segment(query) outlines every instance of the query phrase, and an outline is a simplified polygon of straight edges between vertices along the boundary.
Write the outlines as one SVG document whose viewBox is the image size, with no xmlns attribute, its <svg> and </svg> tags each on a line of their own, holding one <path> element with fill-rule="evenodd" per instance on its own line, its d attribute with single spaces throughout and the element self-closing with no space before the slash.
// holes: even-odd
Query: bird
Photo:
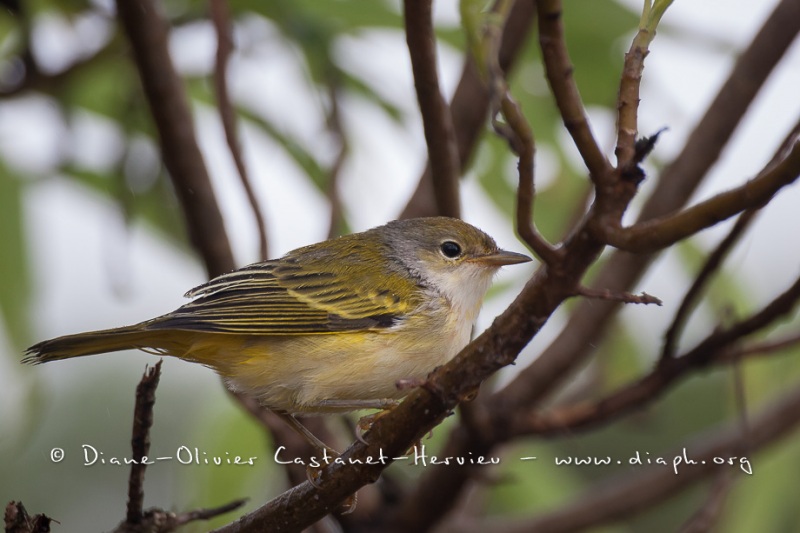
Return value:
<svg viewBox="0 0 800 533">
<path fill-rule="evenodd" d="M 133 325 L 62 336 L 37 343 L 26 350 L 25 363 L 38 364 L 84 356 L 133 349 L 201 364 L 218 372 L 230 390 L 255 398 L 262 405 L 278 414 L 315 446 L 329 449 L 294 417 L 390 407 L 409 392 L 397 382 L 421 382 L 436 368 L 448 362 L 468 343 L 484 297 L 499 267 L 532 261 L 527 255 L 500 249 L 489 235 L 458 218 L 428 217 L 393 221 L 378 227 L 299 248 L 279 258 L 255 263 L 210 280 L 184 294 L 192 300 L 174 311 Z"/>
</svg>

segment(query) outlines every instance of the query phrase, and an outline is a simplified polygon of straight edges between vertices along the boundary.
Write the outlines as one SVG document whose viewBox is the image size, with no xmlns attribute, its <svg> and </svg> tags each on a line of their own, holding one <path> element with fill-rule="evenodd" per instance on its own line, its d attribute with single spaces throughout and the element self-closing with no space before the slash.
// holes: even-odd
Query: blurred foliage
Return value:
<svg viewBox="0 0 800 533">
<path fill-rule="evenodd" d="M 110 120 L 125 146 L 110 163 L 100 168 L 83 167 L 66 153 L 47 176 L 14 168 L 13 163 L 0 158 L 0 242 L 4 243 L 0 265 L 0 312 L 13 347 L 12 361 L 31 338 L 29 255 L 26 244 L 24 201 L 26 185 L 60 175 L 109 198 L 131 220 L 143 220 L 172 243 L 189 249 L 169 180 L 157 161 L 151 170 L 133 154 L 135 142 L 157 146 L 147 108 L 124 43 L 110 14 L 98 3 L 79 0 L 36 0 L 24 3 L 21 13 L 0 10 L 0 89 L 9 92 L 0 105 L 13 106 L 15 98 L 37 94 L 51 99 L 68 125 L 79 113 Z M 729 373 L 720 372 L 687 380 L 649 409 L 593 433 L 546 441 L 516 443 L 503 453 L 498 483 L 488 490 L 487 505 L 492 514 L 526 515 L 564 503 L 609 473 L 602 469 L 568 469 L 553 465 L 552 458 L 559 455 L 629 455 L 638 449 L 656 454 L 675 448 L 690 434 L 731 418 L 733 411 Z M 339 40 L 377 30 L 392 32 L 403 40 L 400 3 L 376 0 L 232 0 L 230 6 L 237 21 L 255 18 L 266 21 L 299 56 L 310 91 L 329 107 L 330 88 L 375 108 L 393 123 L 404 124 L 410 120 L 406 112 L 380 94 L 376 80 L 352 73 L 346 59 L 333 53 Z M 539 146 L 556 155 L 555 177 L 537 191 L 536 224 L 553 241 L 567 232 L 575 207 L 586 201 L 586 177 L 572 165 L 562 142 L 562 124 L 543 76 L 538 47 L 532 38 L 519 60 L 510 87 L 532 125 Z M 566 2 L 564 20 L 577 82 L 586 105 L 613 109 L 625 45 L 639 18 L 612 0 Z M 783 445 L 758 465 L 758 473 L 737 483 L 724 531 L 789 531 L 800 518 L 791 497 L 800 465 L 800 450 Z M 31 31 L 45 14 L 67 25 L 91 12 L 109 30 L 107 39 L 93 53 L 31 78 L 32 87 L 14 87 L 13 74 L 29 55 Z M 267 467 L 256 469 L 186 470 L 174 489 L 177 499 L 188 506 L 209 507 L 243 496 L 251 496 L 250 508 L 280 488 L 282 472 Z M 649 368 L 649 361 L 641 358 L 637 334 L 618 324 L 589 371 L 594 374 L 582 396 L 595 397 L 635 378 Z M 498 211 L 512 217 L 516 189 L 515 161 L 505 144 L 487 126 L 470 169 Z M 271 139 L 321 192 L 328 191 L 330 165 L 312 144 L 273 122 L 271 118 L 239 101 L 235 103 L 241 119 Z M 245 415 L 230 407 L 210 420 L 197 421 L 195 432 L 206 433 L 209 426 L 217 429 L 207 441 L 210 455 L 241 449 L 240 442 L 259 441 L 264 433 Z M 673 531 L 704 500 L 704 490 L 695 489 L 637 517 L 629 525 L 609 526 L 608 531 Z M 748 391 L 759 402 L 774 391 L 774 382 L 800 376 L 797 365 L 788 357 L 756 363 L 747 379 Z M 208 21 L 206 0 L 169 0 L 163 4 L 175 28 Z M 739 310 L 749 301 L 737 280 L 725 274 L 713 283 L 710 300 L 716 314 L 733 302 Z M 210 75 L 186 77 L 188 93 L 196 106 L 213 107 L 215 102 Z M 466 44 L 462 29 L 455 25 L 436 29 L 442 44 L 460 52 Z M 706 251 L 688 243 L 679 247 L 689 275 L 695 272 Z M 426 445 L 436 450 L 447 432 L 443 426 Z M 59 483 L 61 491 L 85 489 L 73 472 L 74 483 Z M 410 483 L 419 473 L 401 469 L 396 476 Z M 0 471 L 9 480 L 13 469 L 5 456 Z M 541 457 L 536 461 L 521 463 L 513 458 L 532 455 Z"/>
<path fill-rule="evenodd" d="M 0 180 L 0 240 L 3 244 L 3 259 L 0 263 L 0 315 L 5 322 L 5 327 L 15 345 L 20 346 L 30 337 L 27 319 L 29 288 L 29 268 L 27 260 L 27 250 L 24 238 L 22 200 L 23 182 L 0 160 L 0 176 L 6 176 Z"/>
</svg>

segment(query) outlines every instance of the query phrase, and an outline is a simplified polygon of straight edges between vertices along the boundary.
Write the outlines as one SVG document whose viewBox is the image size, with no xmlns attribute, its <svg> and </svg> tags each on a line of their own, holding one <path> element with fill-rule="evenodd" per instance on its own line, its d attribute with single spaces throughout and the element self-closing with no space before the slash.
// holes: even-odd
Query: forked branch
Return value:
<svg viewBox="0 0 800 533">
<path fill-rule="evenodd" d="M 796 181 L 800 174 L 800 142 L 796 142 L 784 160 L 741 186 L 722 193 L 673 215 L 640 223 L 624 228 L 609 223 L 602 226 L 604 235 L 601 237 L 610 245 L 629 252 L 646 253 L 660 250 L 710 227 L 747 209 L 761 206 L 782 188 Z"/>
</svg>

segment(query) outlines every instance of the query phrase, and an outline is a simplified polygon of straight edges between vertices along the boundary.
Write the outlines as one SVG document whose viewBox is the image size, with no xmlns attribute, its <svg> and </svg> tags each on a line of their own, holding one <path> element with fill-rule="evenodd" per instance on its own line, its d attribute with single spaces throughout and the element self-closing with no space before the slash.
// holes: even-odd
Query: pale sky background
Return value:
<svg viewBox="0 0 800 533">
<path fill-rule="evenodd" d="M 36 319 L 34 339 L 134 323 L 170 311 L 183 303 L 182 293 L 205 280 L 202 267 L 138 222 L 128 228 L 112 202 L 55 173 L 56 162 L 65 154 L 89 168 L 108 168 L 121 148 L 121 134 L 111 122 L 89 113 L 66 120 L 45 97 L 29 96 L 0 102 L 0 153 L 18 168 L 39 178 L 27 188 L 24 211 L 35 295 L 30 311 Z M 340 191 L 354 230 L 363 230 L 393 219 L 408 200 L 425 160 L 424 138 L 418 118 L 399 126 L 360 100 L 344 99 L 342 113 L 352 151 L 342 171 Z M 330 160 L 336 155 L 325 135 L 318 99 L 309 89 L 296 52 L 287 46 L 269 22 L 249 19 L 236 28 L 241 52 L 230 65 L 231 93 Z M 121 393 L 130 398 L 145 364 L 156 362 L 151 355 L 128 353 L 80 359 L 30 368 L 18 364 L 15 357 L 0 357 L 0 426 L 0 457 L 4 446 L 16 444 L 14 435 L 29 427 L 24 408 L 34 386 L 43 394 L 44 412 L 37 424 L 47 426 L 70 411 L 71 393 L 89 387 L 104 412 L 107 399 Z M 728 53 L 691 49 L 664 31 L 656 37 L 644 71 L 640 132 L 646 135 L 668 125 L 655 150 L 666 161 L 679 150 L 688 132 L 729 71 L 734 57 Z M 254 129 L 245 128 L 242 137 L 252 182 L 265 213 L 272 256 L 325 238 L 329 214 L 326 201 L 279 148 Z M 697 197 L 705 197 L 751 178 L 769 158 L 774 147 L 800 115 L 800 47 L 796 42 L 757 100 Z M 800 247 L 794 230 L 800 226 L 800 193 L 796 186 L 780 193 L 727 263 L 755 302 L 765 302 L 798 275 Z M 243 265 L 257 259 L 257 234 L 213 108 L 195 107 L 199 141 L 215 186 L 238 263 Z M 340 40 L 335 51 L 353 73 L 369 73 L 379 93 L 412 116 L 416 103 L 404 36 L 396 31 L 376 31 Z M 676 1 L 662 23 L 708 34 L 738 50 L 748 42 L 776 1 L 717 0 L 700 2 Z M 674 254 L 667 255 L 637 288 L 665 299 L 664 308 L 628 309 L 621 316 L 640 332 L 643 355 L 655 348 L 682 295 L 675 282 L 688 276 Z M 37 57 L 50 58 L 47 68 L 56 71 L 108 36 L 108 22 L 101 19 L 78 20 L 72 29 L 63 20 L 51 17 L 40 22 L 35 37 Z M 160 394 L 179 396 L 202 409 L 228 404 L 218 378 L 206 368 L 166 358 Z M 462 200 L 467 220 L 493 235 L 502 247 L 523 251 L 504 215 L 484 196 L 473 175 L 464 181 Z M 173 33 L 171 48 L 180 71 L 189 74 L 210 72 L 216 42 L 210 24 L 197 24 Z M 444 90 L 450 95 L 461 71 L 461 58 L 454 50 L 441 46 L 440 69 Z M 590 110 L 594 131 L 612 153 L 614 118 L 603 110 Z M 486 303 L 477 328 L 483 330 L 515 295 L 512 291 Z M 558 315 L 521 357 L 519 369 L 557 333 Z M 435 2 L 439 24 L 458 24 L 457 2 Z M 510 268 L 501 279 L 523 283 L 533 267 Z M 707 247 L 720 238 L 725 226 L 702 233 L 698 241 Z M 688 337 L 713 323 L 712 317 L 700 313 Z M 144 143 L 138 148 L 144 162 L 154 157 L 152 146 Z M 0 328 L 0 351 L 16 352 Z M 540 185 L 547 182 L 547 157 L 540 163 Z M 621 57 L 630 39 L 611 52 Z M 642 3 L 624 0 L 637 10 Z"/>
</svg>

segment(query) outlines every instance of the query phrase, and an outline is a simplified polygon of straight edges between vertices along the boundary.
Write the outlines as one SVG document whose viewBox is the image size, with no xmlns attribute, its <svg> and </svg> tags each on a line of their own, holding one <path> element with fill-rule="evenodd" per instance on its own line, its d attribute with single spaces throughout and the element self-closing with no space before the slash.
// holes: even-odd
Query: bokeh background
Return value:
<svg viewBox="0 0 800 533">
<path fill-rule="evenodd" d="M 110 457 L 128 457 L 135 386 L 152 356 L 134 352 L 79 359 L 31 368 L 18 364 L 25 347 L 46 337 L 137 322 L 179 307 L 183 292 L 204 281 L 204 271 L 188 244 L 180 212 L 162 165 L 144 100 L 109 0 L 35 0 L 20 6 L 4 1 L 0 18 L 0 501 L 22 500 L 28 509 L 59 519 L 58 532 L 112 529 L 124 516 L 128 467 L 108 465 L 83 466 L 82 445 L 89 444 Z M 343 205 L 344 231 L 363 230 L 396 218 L 408 201 L 427 159 L 398 1 L 237 0 L 230 3 L 235 17 L 235 49 L 228 72 L 231 95 L 239 113 L 244 156 L 266 221 L 271 256 L 327 237 L 331 216 L 329 176 L 345 135 L 347 152 L 334 189 Z M 179 510 L 220 505 L 239 497 L 249 497 L 248 511 L 284 490 L 284 476 L 273 460 L 270 438 L 227 397 L 218 378 L 206 368 L 166 359 L 155 408 L 151 456 L 173 456 L 181 445 L 212 456 L 258 456 L 253 466 L 184 465 L 172 460 L 147 469 L 145 505 Z M 539 456 L 535 463 L 503 461 L 493 474 L 498 482 L 478 500 L 492 515 L 522 516 L 560 505 L 617 469 L 555 467 L 553 457 L 579 454 L 627 458 L 637 451 L 657 456 L 703 429 L 737 417 L 730 369 L 693 376 L 646 411 L 586 435 L 517 444 L 500 452 L 500 457 Z M 716 1 L 676 2 L 667 13 L 645 64 L 639 132 L 646 135 L 667 126 L 646 168 L 652 174 L 675 155 L 736 59 L 776 2 Z M 224 140 L 211 82 L 217 41 L 203 1 L 171 0 L 162 3 L 173 25 L 169 47 L 191 97 L 197 132 L 239 265 L 258 260 L 257 229 Z M 686 346 L 726 317 L 755 308 L 785 288 L 800 266 L 798 189 L 792 186 L 780 194 L 735 251 L 687 330 Z M 701 259 L 730 225 L 723 224 L 665 252 L 638 288 L 663 299 L 664 307 L 630 308 L 620 314 L 613 335 L 563 394 L 586 387 L 607 391 L 648 370 L 681 297 Z M 636 28 L 640 1 L 575 0 L 565 3 L 567 37 L 577 79 L 596 134 L 610 155 L 613 150 L 614 108 L 622 58 Z M 581 197 L 586 172 L 559 121 L 533 38 L 515 67 L 512 89 L 537 133 L 537 224 L 550 239 L 559 237 Z M 749 179 L 762 167 L 800 112 L 800 49 L 796 43 L 762 91 L 696 198 L 703 198 Z M 794 436 L 751 458 L 754 473 L 736 484 L 723 521 L 723 531 L 792 531 L 800 521 L 796 498 L 800 449 Z M 503 247 L 523 251 L 512 230 L 517 161 L 488 129 L 461 186 L 464 219 L 490 232 Z M 435 2 L 441 79 L 447 97 L 452 94 L 463 64 L 465 41 L 456 1 Z M 745 379 L 749 407 L 754 409 L 800 378 L 797 352 L 747 365 Z M 707 488 L 702 485 L 607 531 L 671 531 L 702 501 Z M 517 267 L 501 275 L 480 317 L 479 332 L 511 300 L 535 267 Z M 564 317 L 559 312 L 522 355 L 517 366 L 526 366 L 558 331 Z M 401 481 L 416 478 L 421 467 L 395 465 L 392 470 Z M 27 48 L 41 72 L 28 84 L 24 56 Z M 340 133 L 327 120 L 334 91 L 341 119 Z M 447 432 L 439 430 L 425 443 L 433 451 Z M 503 371 L 492 386 L 502 385 L 515 370 Z M 66 452 L 61 462 L 50 460 L 54 447 Z M 781 328 L 798 328 L 797 318 Z"/>
</svg>

